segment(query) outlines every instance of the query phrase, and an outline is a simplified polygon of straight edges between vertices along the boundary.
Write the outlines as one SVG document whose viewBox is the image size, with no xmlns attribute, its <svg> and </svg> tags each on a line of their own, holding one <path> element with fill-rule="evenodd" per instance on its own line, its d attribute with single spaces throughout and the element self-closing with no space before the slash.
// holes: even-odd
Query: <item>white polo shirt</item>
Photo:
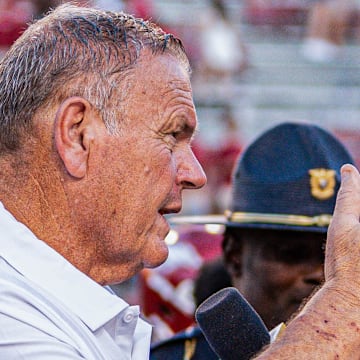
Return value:
<svg viewBox="0 0 360 360">
<path fill-rule="evenodd" d="M 141 360 L 149 358 L 151 326 L 140 318 L 139 306 L 130 306 L 107 288 L 102 287 L 77 269 L 45 243 L 37 238 L 27 227 L 17 221 L 0 203 L 0 359 L 53 360 L 71 360 L 76 359 L 103 360 Z"/>
</svg>

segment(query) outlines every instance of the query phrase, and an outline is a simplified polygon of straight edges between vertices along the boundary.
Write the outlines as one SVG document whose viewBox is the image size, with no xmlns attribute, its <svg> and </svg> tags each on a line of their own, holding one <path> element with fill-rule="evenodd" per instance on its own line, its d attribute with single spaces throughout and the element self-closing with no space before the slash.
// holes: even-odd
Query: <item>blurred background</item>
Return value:
<svg viewBox="0 0 360 360">
<path fill-rule="evenodd" d="M 184 193 L 183 215 L 222 213 L 228 206 L 232 166 L 247 144 L 267 128 L 284 121 L 307 120 L 326 128 L 342 140 L 359 164 L 360 156 L 360 2 L 356 0 L 321 1 L 299 0 L 132 0 L 76 1 L 86 6 L 94 6 L 109 10 L 122 10 L 159 23 L 166 31 L 171 32 L 182 39 L 193 67 L 192 84 L 200 126 L 193 148 L 208 175 L 208 183 L 202 191 Z M 193 323 L 194 304 L 192 295 L 194 279 L 203 263 L 221 255 L 221 228 L 192 226 L 172 229 L 167 240 L 170 246 L 170 256 L 167 262 L 156 270 L 147 270 L 132 280 L 113 289 L 131 303 L 140 303 L 145 313 L 157 327 L 156 339 L 165 338 Z M 43 16 L 49 9 L 65 1 L 25 0 L 0 0 L 0 58 L 32 20 Z"/>
</svg>

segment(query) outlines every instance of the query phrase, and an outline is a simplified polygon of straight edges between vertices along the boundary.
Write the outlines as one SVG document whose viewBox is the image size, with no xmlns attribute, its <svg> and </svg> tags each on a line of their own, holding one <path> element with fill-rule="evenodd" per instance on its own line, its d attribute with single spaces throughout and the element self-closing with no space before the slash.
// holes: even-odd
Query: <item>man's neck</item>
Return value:
<svg viewBox="0 0 360 360">
<path fill-rule="evenodd" d="M 78 231 L 76 223 L 71 217 L 71 210 L 70 195 L 66 193 L 64 186 L 65 180 L 61 178 L 60 173 L 55 164 L 49 159 L 44 159 L 40 156 L 35 159 L 23 159 L 8 156 L 0 158 L 0 200 L 4 206 L 17 220 L 25 225 L 39 238 L 66 258 L 83 272 L 87 273 L 88 267 L 85 254 L 92 255 L 89 247 L 84 252 L 81 245 L 85 246 L 84 236 Z M 84 259 L 79 263 L 78 258 Z"/>
</svg>

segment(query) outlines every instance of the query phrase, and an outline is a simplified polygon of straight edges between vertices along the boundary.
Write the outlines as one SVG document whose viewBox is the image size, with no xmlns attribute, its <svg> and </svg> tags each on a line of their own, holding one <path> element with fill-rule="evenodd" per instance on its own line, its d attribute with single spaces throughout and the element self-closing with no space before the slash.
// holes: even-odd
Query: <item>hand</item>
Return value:
<svg viewBox="0 0 360 360">
<path fill-rule="evenodd" d="M 325 266 L 325 277 L 327 285 L 333 285 L 342 292 L 351 296 L 354 301 L 360 302 L 360 198 L 360 174 L 354 166 L 348 164 L 343 166 L 341 170 L 342 178 L 341 186 L 338 193 L 333 219 L 329 227 L 326 249 Z"/>
<path fill-rule="evenodd" d="M 325 285 L 317 291 L 299 313 L 288 325 L 281 337 L 273 343 L 261 354 L 256 358 L 257 360 L 318 359 L 328 360 L 337 358 L 346 359 L 358 359 L 360 351 L 360 341 L 359 336 L 360 314 L 358 310 L 360 305 L 360 175 L 354 166 L 346 164 L 341 168 L 342 182 L 337 198 L 333 219 L 329 227 L 326 247 L 325 268 Z"/>
</svg>

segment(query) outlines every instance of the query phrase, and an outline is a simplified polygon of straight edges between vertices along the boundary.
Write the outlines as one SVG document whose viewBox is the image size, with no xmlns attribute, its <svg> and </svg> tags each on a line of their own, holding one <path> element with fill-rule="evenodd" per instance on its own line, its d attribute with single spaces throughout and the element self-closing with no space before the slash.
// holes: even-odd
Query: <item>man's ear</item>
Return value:
<svg viewBox="0 0 360 360">
<path fill-rule="evenodd" d="M 241 239 L 235 239 L 231 234 L 226 234 L 224 238 L 222 246 L 223 250 L 223 255 L 224 261 L 226 268 L 232 277 L 237 277 L 237 278 L 241 277 L 242 273 L 242 267 L 243 243 Z"/>
<path fill-rule="evenodd" d="M 90 150 L 90 146 L 95 134 L 95 122 L 94 113 L 89 102 L 83 98 L 79 97 L 69 97 L 60 106 L 56 114 L 54 134 L 55 134 L 55 145 L 59 155 L 66 169 L 70 175 L 76 178 L 82 178 L 86 175 L 88 158 Z"/>
</svg>

